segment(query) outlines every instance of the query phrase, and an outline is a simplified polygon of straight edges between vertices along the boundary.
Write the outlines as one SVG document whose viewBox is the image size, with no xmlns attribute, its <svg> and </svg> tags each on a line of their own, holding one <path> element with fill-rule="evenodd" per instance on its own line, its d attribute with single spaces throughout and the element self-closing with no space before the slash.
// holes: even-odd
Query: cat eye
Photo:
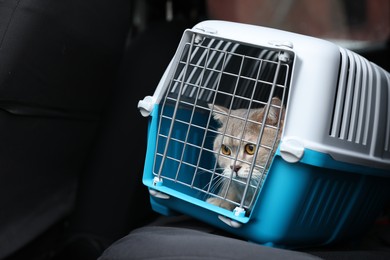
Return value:
<svg viewBox="0 0 390 260">
<path fill-rule="evenodd" d="M 245 152 L 250 155 L 253 155 L 255 152 L 256 145 L 252 144 L 246 144 L 245 147 Z"/>
<path fill-rule="evenodd" d="M 227 155 L 231 155 L 231 151 L 229 147 L 223 144 L 221 146 L 221 150 L 222 154 Z"/>
</svg>

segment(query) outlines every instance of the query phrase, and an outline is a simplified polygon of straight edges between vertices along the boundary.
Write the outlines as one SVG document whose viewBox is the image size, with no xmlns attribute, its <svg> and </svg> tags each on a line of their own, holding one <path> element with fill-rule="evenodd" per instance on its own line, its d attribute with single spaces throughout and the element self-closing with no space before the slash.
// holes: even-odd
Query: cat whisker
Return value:
<svg viewBox="0 0 390 260">
<path fill-rule="evenodd" d="M 196 175 L 202 175 L 207 173 L 208 174 L 212 174 L 212 171 L 208 170 L 206 170 L 198 169 L 196 173 Z"/>
<path fill-rule="evenodd" d="M 205 191 L 208 186 L 213 187 L 217 185 L 217 184 L 219 185 L 223 180 L 223 178 L 219 176 L 213 176 L 215 177 L 211 179 L 210 182 L 205 185 L 203 189 L 204 189 Z M 212 190 L 211 187 L 210 190 Z"/>
<path fill-rule="evenodd" d="M 209 194 L 204 194 L 204 199 L 206 199 L 210 197 L 210 193 L 213 194 L 217 194 L 217 191 L 221 189 L 225 183 L 225 181 L 223 177 L 216 177 L 207 184 L 204 186 L 203 190 L 206 191 L 208 190 L 209 191 Z"/>
<path fill-rule="evenodd" d="M 218 127 L 213 125 L 214 124 L 209 124 L 208 129 L 211 130 L 217 131 Z"/>
<path fill-rule="evenodd" d="M 217 173 L 220 172 L 224 169 L 218 167 L 214 169 L 211 169 L 207 170 L 199 169 L 197 170 L 195 178 L 203 178 L 200 176 L 204 176 L 206 174 L 210 175 L 210 181 L 207 182 L 203 187 L 199 187 L 200 190 L 198 194 L 198 197 L 202 197 L 201 192 L 203 195 L 205 191 L 207 191 L 209 186 L 211 185 L 210 191 L 216 190 L 220 184 L 218 184 L 218 182 L 222 181 L 218 179 L 220 179 L 220 174 Z M 213 175 L 213 172 L 216 172 L 217 174 Z"/>
</svg>

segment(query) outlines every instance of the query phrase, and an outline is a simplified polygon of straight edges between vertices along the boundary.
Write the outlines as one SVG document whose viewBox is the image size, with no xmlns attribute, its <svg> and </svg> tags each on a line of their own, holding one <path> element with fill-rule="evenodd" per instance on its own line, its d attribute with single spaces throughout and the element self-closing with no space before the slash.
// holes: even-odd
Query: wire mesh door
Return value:
<svg viewBox="0 0 390 260">
<path fill-rule="evenodd" d="M 160 103 L 159 122 L 153 170 L 156 183 L 160 183 L 198 199 L 231 210 L 238 208 L 249 211 L 263 183 L 274 152 L 280 137 L 284 114 L 284 105 L 287 99 L 287 93 L 291 70 L 291 57 L 281 50 L 271 50 L 217 38 L 203 37 L 192 33 L 176 63 L 166 91 Z M 271 124 L 269 119 L 270 115 L 274 119 Z M 233 192 L 240 194 L 232 197 Z M 223 142 L 230 142 L 229 146 Z"/>
</svg>

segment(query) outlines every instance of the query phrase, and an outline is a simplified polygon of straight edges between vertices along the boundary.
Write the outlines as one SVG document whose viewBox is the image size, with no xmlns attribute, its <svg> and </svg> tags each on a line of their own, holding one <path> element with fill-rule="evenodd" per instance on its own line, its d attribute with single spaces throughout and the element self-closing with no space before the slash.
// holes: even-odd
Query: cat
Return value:
<svg viewBox="0 0 390 260">
<path fill-rule="evenodd" d="M 217 195 L 227 199 L 223 199 L 213 196 L 208 198 L 206 201 L 212 204 L 232 211 L 238 205 L 228 201 L 230 200 L 240 204 L 250 173 L 251 164 L 258 149 L 249 187 L 245 199 L 245 205 L 249 204 L 255 194 L 256 187 L 261 180 L 269 155 L 271 160 L 281 136 L 282 129 L 284 124 L 284 114 L 285 110 L 279 98 L 274 97 L 271 102 L 261 140 L 261 147 L 256 147 L 257 140 L 260 133 L 261 125 L 266 107 L 247 109 L 236 109 L 230 111 L 230 115 L 228 118 L 229 109 L 221 106 L 208 104 L 213 117 L 220 125 L 216 136 L 213 143 L 213 150 L 219 167 L 223 170 L 222 175 L 216 184 L 220 187 Z M 279 131 L 277 127 L 280 116 Z M 249 118 L 245 125 L 245 117 Z M 272 145 L 276 139 L 276 145 Z"/>
</svg>

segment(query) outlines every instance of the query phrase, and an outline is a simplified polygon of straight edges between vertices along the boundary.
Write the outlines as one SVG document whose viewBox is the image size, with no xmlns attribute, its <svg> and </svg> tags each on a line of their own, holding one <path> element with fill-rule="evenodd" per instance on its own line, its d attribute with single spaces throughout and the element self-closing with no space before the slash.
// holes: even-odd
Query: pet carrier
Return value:
<svg viewBox="0 0 390 260">
<path fill-rule="evenodd" d="M 143 182 L 150 189 L 152 209 L 162 214 L 184 213 L 254 242 L 280 247 L 297 247 L 327 244 L 336 240 L 358 235 L 365 231 L 381 212 L 390 192 L 390 78 L 389 73 L 355 53 L 324 40 L 264 27 L 219 21 L 204 21 L 185 31 L 177 50 L 153 95 L 146 97 L 137 104 L 143 116 L 149 116 L 148 140 Z"/>
</svg>

